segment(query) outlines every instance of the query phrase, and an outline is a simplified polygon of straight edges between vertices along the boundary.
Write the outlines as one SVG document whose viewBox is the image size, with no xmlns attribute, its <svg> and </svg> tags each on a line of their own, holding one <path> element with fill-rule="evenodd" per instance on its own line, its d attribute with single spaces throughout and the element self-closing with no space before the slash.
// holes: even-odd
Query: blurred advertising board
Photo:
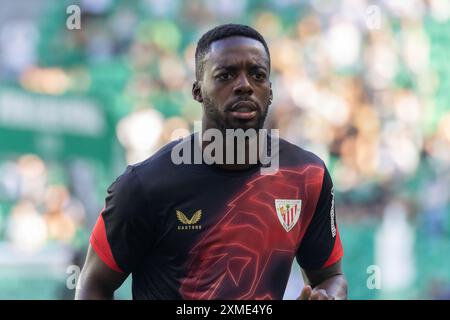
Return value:
<svg viewBox="0 0 450 320">
<path fill-rule="evenodd" d="M 10 154 L 34 153 L 46 159 L 62 160 L 73 157 L 79 157 L 99 161 L 105 164 L 110 163 L 115 142 L 114 125 L 108 116 L 105 109 L 92 99 L 84 97 L 50 96 L 31 93 L 20 89 L 0 87 L 0 152 L 2 156 Z"/>
</svg>

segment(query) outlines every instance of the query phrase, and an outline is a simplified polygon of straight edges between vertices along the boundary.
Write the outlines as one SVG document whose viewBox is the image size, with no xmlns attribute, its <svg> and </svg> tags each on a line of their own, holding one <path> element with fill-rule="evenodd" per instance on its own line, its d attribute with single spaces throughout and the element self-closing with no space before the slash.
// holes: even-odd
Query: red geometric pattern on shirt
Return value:
<svg viewBox="0 0 450 320">
<path fill-rule="evenodd" d="M 292 262 L 301 240 L 314 213 L 321 190 L 324 168 L 316 165 L 308 165 L 300 168 L 280 169 L 276 174 L 259 176 L 248 182 L 238 194 L 225 208 L 222 219 L 210 226 L 208 231 L 190 251 L 187 267 L 188 275 L 182 282 L 180 289 L 181 296 L 185 299 L 277 299 L 266 284 L 265 272 L 272 263 Z M 287 233 L 280 222 L 275 209 L 275 199 L 302 199 L 302 206 L 299 220 L 295 226 Z M 288 274 L 278 276 L 287 282 Z"/>
</svg>

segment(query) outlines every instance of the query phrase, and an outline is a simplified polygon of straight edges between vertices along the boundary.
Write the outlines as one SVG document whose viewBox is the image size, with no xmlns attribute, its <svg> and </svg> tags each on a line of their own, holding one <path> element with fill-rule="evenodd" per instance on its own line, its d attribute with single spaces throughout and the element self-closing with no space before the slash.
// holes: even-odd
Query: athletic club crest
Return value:
<svg viewBox="0 0 450 320">
<path fill-rule="evenodd" d="M 278 217 L 284 229 L 288 232 L 294 227 L 300 217 L 302 200 L 275 199 L 275 206 Z"/>
</svg>

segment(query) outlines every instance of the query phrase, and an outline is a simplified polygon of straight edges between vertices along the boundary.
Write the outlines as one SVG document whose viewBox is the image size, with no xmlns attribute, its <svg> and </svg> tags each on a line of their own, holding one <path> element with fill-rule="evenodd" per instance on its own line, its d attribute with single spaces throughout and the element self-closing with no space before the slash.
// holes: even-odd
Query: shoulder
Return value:
<svg viewBox="0 0 450 320">
<path fill-rule="evenodd" d="M 179 143 L 179 139 L 168 143 L 162 147 L 151 156 L 145 160 L 141 162 L 129 166 L 131 171 L 135 172 L 139 176 L 150 174 L 153 172 L 157 172 L 161 173 L 161 171 L 168 170 L 172 169 L 173 163 L 171 159 L 172 148 Z"/>
<path fill-rule="evenodd" d="M 172 160 L 172 149 L 182 140 L 176 140 L 166 144 L 157 151 L 152 156 L 141 162 L 127 166 L 126 171 L 117 179 L 123 181 L 122 184 L 126 185 L 146 197 L 150 196 L 155 197 L 163 193 L 166 189 L 171 187 L 179 180 L 180 176 L 179 167 Z"/>
<path fill-rule="evenodd" d="M 303 166 L 312 165 L 317 167 L 321 167 L 322 169 L 326 169 L 324 161 L 318 156 L 312 152 L 306 150 L 301 147 L 279 137 L 279 140 L 280 164 L 283 166 Z"/>
</svg>

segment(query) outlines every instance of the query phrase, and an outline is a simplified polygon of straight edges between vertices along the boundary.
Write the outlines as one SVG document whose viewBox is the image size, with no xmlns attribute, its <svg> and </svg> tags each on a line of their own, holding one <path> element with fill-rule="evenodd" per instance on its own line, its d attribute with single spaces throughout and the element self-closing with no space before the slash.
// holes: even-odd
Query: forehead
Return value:
<svg viewBox="0 0 450 320">
<path fill-rule="evenodd" d="M 223 64 L 229 65 L 230 64 L 255 63 L 264 65 L 268 67 L 269 57 L 262 43 L 257 40 L 251 38 L 239 36 L 234 36 L 215 41 L 211 43 L 210 50 L 205 58 L 206 67 L 212 67 Z"/>
</svg>

